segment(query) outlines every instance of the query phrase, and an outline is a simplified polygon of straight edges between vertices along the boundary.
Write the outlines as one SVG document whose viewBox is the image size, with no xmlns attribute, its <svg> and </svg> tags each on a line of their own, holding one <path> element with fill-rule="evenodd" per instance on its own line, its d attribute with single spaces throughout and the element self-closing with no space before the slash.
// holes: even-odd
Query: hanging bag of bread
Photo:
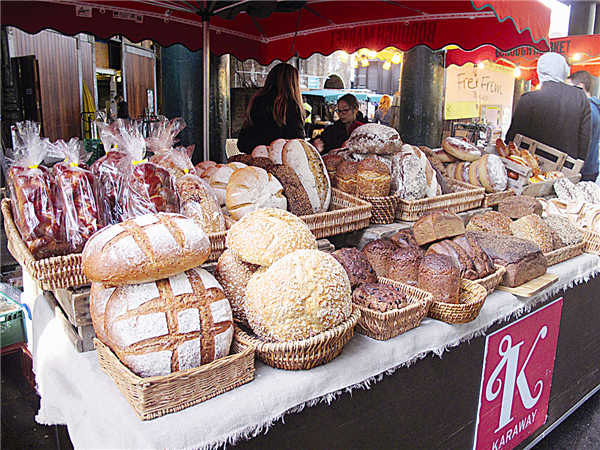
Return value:
<svg viewBox="0 0 600 450">
<path fill-rule="evenodd" d="M 98 188 L 98 182 L 95 176 L 85 162 L 90 155 L 83 151 L 81 140 L 73 138 L 67 142 L 60 140 L 53 145 L 53 151 L 65 159 L 53 166 L 52 173 L 55 179 L 57 208 L 61 211 L 59 218 L 61 234 L 67 244 L 70 253 L 78 253 L 82 251 L 85 243 L 93 233 L 104 226 L 101 208 L 102 203 L 99 199 L 101 192 Z"/>
<path fill-rule="evenodd" d="M 122 222 L 124 219 L 124 212 L 118 199 L 119 192 L 123 190 L 124 175 L 121 169 L 124 160 L 128 160 L 128 154 L 121 148 L 117 145 L 119 131 L 117 127 L 118 122 L 114 122 L 112 126 L 99 121 L 96 124 L 106 154 L 91 165 L 91 169 L 97 180 L 100 192 L 99 199 L 102 203 L 101 211 L 103 212 L 104 216 L 103 222 L 108 225 Z"/>
<path fill-rule="evenodd" d="M 49 143 L 47 139 L 42 140 L 39 135 L 40 129 L 39 123 L 27 121 L 16 123 L 16 140 L 13 154 L 9 161 L 8 179 L 10 188 L 12 212 L 16 226 L 23 240 L 35 258 L 39 259 L 63 254 L 65 249 L 60 240 L 54 189 L 54 184 L 47 167 L 41 164 L 48 151 Z"/>
<path fill-rule="evenodd" d="M 179 147 L 177 152 L 173 152 L 178 141 L 177 136 L 186 126 L 184 119 L 180 118 L 176 118 L 169 120 L 163 117 L 159 122 L 152 124 L 149 135 L 146 139 L 146 143 L 147 151 L 153 153 L 150 161 L 168 170 L 176 178 L 187 173 L 195 171 L 191 158 L 195 146 L 183 147 Z"/>
<path fill-rule="evenodd" d="M 169 171 L 146 159 L 146 144 L 139 125 L 130 121 L 119 121 L 119 131 L 118 144 L 129 156 L 120 163 L 120 168 L 126 179 L 118 196 L 119 201 L 124 211 L 124 217 L 129 218 L 151 213 L 164 212 L 179 213 L 179 203 L 175 186 L 175 182 Z"/>
</svg>

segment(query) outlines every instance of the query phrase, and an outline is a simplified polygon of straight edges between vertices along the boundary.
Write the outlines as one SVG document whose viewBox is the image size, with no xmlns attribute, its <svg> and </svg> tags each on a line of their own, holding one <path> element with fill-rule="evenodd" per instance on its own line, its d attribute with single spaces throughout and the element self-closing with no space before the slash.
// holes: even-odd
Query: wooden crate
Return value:
<svg viewBox="0 0 600 450">
<path fill-rule="evenodd" d="M 61 289 L 57 289 L 53 291 L 54 296 L 72 325 L 79 326 L 91 325 L 91 320 L 89 303 L 90 289 L 90 285 L 76 288 Z"/>
<path fill-rule="evenodd" d="M 44 295 L 45 300 L 53 310 L 56 318 L 59 320 L 68 338 L 78 352 L 85 352 L 94 350 L 94 345 L 93 340 L 95 337 L 95 332 L 91 324 L 80 326 L 76 326 L 71 323 L 57 301 L 56 298 L 52 292 L 46 291 Z"/>
</svg>

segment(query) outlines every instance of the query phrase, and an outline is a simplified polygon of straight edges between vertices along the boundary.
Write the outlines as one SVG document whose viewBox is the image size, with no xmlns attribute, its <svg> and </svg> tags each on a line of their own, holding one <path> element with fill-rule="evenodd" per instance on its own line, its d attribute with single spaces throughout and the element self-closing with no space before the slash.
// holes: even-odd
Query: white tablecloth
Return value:
<svg viewBox="0 0 600 450">
<path fill-rule="evenodd" d="M 145 422 L 139 420 L 110 377 L 103 373 L 99 367 L 95 352 L 77 353 L 64 334 L 60 324 L 42 297 L 35 300 L 33 334 L 34 366 L 41 404 L 36 420 L 43 424 L 66 424 L 72 441 L 76 448 L 145 448 L 193 448 L 214 447 L 264 432 L 272 423 L 285 415 L 321 401 L 331 402 L 339 395 L 357 388 L 367 388 L 387 374 L 432 352 L 440 355 L 449 348 L 483 333 L 494 324 L 521 315 L 538 303 L 577 283 L 585 282 L 600 271 L 600 257 L 586 254 L 548 269 L 559 276 L 559 281 L 535 297 L 524 299 L 499 290 L 488 297 L 478 318 L 469 324 L 451 325 L 429 319 L 424 320 L 421 326 L 391 340 L 380 342 L 358 334 L 345 347 L 341 356 L 326 365 L 307 371 L 286 371 L 274 369 L 256 361 L 256 380 L 210 400 L 182 411 Z"/>
</svg>

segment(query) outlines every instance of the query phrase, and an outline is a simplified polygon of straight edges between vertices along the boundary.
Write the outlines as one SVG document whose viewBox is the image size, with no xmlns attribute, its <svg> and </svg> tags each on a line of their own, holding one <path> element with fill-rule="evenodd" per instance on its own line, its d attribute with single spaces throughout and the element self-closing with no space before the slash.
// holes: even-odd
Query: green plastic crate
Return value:
<svg viewBox="0 0 600 450">
<path fill-rule="evenodd" d="M 19 304 L 8 298 L 3 297 L 8 301 L 13 303 L 18 306 L 18 309 L 5 312 L 0 314 L 0 347 L 4 347 L 26 341 L 25 323 L 24 322 L 25 318 L 23 310 Z"/>
</svg>

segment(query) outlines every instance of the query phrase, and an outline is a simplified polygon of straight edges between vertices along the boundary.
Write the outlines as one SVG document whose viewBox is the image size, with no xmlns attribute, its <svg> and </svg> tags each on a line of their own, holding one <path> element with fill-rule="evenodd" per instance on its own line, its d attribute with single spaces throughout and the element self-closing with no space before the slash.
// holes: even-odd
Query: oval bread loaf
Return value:
<svg viewBox="0 0 600 450">
<path fill-rule="evenodd" d="M 159 213 L 140 216 L 105 228 L 95 233 L 87 242 L 82 253 L 82 264 L 84 273 L 90 280 L 111 285 L 132 284 L 141 283 L 165 278 L 203 264 L 209 256 L 210 244 L 208 237 L 201 227 L 192 220 L 181 215 L 168 213 Z"/>
</svg>

